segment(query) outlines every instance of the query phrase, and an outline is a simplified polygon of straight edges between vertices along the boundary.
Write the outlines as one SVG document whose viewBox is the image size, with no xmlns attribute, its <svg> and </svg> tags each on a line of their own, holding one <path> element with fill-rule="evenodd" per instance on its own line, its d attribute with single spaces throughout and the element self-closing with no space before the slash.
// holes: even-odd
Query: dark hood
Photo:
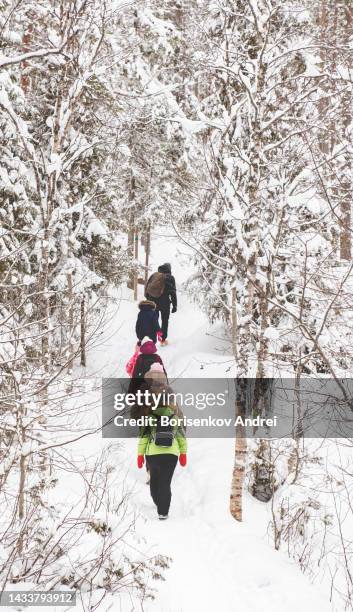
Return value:
<svg viewBox="0 0 353 612">
<path fill-rule="evenodd" d="M 169 263 L 164 263 L 158 267 L 158 272 L 166 273 L 167 274 L 171 274 L 171 264 Z"/>
</svg>

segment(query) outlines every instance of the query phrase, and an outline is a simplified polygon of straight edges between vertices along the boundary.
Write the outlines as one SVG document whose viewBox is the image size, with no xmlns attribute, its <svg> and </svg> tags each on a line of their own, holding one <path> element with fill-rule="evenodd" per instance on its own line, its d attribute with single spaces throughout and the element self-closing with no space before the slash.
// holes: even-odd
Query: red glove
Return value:
<svg viewBox="0 0 353 612">
<path fill-rule="evenodd" d="M 157 332 L 157 337 L 158 341 L 162 341 L 163 337 L 163 334 L 161 330 Z"/>
<path fill-rule="evenodd" d="M 187 455 L 185 453 L 181 453 L 179 457 L 179 462 L 182 467 L 185 467 L 187 463 Z"/>
<path fill-rule="evenodd" d="M 143 467 L 144 463 L 144 456 L 142 455 L 138 455 L 137 460 L 137 465 L 140 470 Z"/>
</svg>

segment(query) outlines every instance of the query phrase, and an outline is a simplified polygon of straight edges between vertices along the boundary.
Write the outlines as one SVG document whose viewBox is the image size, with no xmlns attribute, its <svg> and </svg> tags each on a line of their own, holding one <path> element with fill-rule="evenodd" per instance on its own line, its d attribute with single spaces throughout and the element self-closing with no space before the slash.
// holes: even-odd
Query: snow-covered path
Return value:
<svg viewBox="0 0 353 612">
<path fill-rule="evenodd" d="M 170 345 L 161 349 L 161 354 L 171 378 L 187 377 L 191 378 L 214 377 L 224 377 L 232 361 L 228 353 L 229 345 L 227 338 L 223 338 L 223 332 L 221 327 L 209 334 L 209 325 L 205 316 L 195 305 L 187 290 L 183 287 L 183 283 L 192 272 L 192 254 L 174 238 L 156 234 L 152 244 L 151 266 L 155 267 L 162 262 L 168 261 L 172 263 L 172 271 L 176 278 L 178 297 L 178 312 L 170 315 L 169 334 Z M 107 326 L 98 346 L 91 352 L 88 366 L 95 376 L 98 363 L 103 376 L 126 376 L 125 363 L 133 351 L 136 343 L 135 324 L 138 311 L 137 303 L 133 301 L 132 292 L 122 289 L 117 296 L 118 305 L 110 307 Z M 139 285 L 139 299 L 143 299 L 143 287 Z M 231 372 L 227 372 L 226 376 L 231 376 Z"/>
<path fill-rule="evenodd" d="M 125 441 L 124 448 L 128 469 L 127 482 L 134 490 L 133 503 L 140 516 L 138 529 L 147 541 L 150 554 L 165 554 L 173 559 L 165 575 L 166 581 L 155 583 L 158 593 L 154 602 L 144 602 L 144 612 L 210 612 L 216 610 L 223 612 L 298 612 L 330 611 L 331 607 L 324 597 L 283 553 L 274 551 L 267 535 L 267 526 L 270 516 L 268 507 L 245 494 L 244 522 L 240 524 L 234 521 L 228 512 L 229 490 L 233 458 L 233 440 L 193 440 L 189 442 L 188 468 L 177 467 L 172 486 L 173 495 L 169 521 L 159 522 L 145 482 L 146 471 L 136 469 L 136 441 Z M 219 329 L 208 334 L 208 322 L 179 285 L 190 273 L 190 257 L 175 239 L 154 237 L 152 262 L 156 265 L 170 260 L 179 288 L 179 311 L 171 316 L 170 345 L 160 350 L 170 377 L 208 377 L 229 376 L 229 356 L 226 352 L 227 342 L 223 340 Z M 97 373 L 97 363 L 101 376 L 124 375 L 124 365 L 133 350 L 135 340 L 134 329 L 137 307 L 126 292 L 112 318 L 100 345 L 91 352 L 89 362 L 93 372 Z"/>
</svg>

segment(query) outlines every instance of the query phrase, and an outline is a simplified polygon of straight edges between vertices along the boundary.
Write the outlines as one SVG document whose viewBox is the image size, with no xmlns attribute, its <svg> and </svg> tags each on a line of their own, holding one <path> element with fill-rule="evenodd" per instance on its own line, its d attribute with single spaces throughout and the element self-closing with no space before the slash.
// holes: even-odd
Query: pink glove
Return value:
<svg viewBox="0 0 353 612">
<path fill-rule="evenodd" d="M 138 455 L 137 460 L 137 465 L 140 470 L 143 467 L 144 463 L 144 456 L 142 455 Z"/>
<path fill-rule="evenodd" d="M 163 337 L 162 331 L 161 330 L 157 332 L 157 337 L 158 341 L 162 341 Z"/>
</svg>

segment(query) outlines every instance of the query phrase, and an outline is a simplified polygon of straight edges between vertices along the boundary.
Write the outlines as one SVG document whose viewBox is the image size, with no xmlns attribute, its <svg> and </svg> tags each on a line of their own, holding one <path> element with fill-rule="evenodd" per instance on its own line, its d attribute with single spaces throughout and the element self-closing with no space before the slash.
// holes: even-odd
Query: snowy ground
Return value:
<svg viewBox="0 0 353 612">
<path fill-rule="evenodd" d="M 127 472 L 126 483 L 134 492 L 131 502 L 139 515 L 137 530 L 145 540 L 144 550 L 151 554 L 164 554 L 172 559 L 170 567 L 165 573 L 165 582 L 157 581 L 153 585 L 157 590 L 155 601 L 144 601 L 143 606 L 128 597 L 105 598 L 99 612 L 141 610 L 148 612 L 235 612 L 317 612 L 331 612 L 332 608 L 318 586 L 313 586 L 284 552 L 276 552 L 271 545 L 267 527 L 270 517 L 268 508 L 245 493 L 244 506 L 244 521 L 241 525 L 231 517 L 228 509 L 230 484 L 233 461 L 233 440 L 209 439 L 191 439 L 189 443 L 188 464 L 186 468 L 177 467 L 172 487 L 173 495 L 169 521 L 161 523 L 158 519 L 145 482 L 146 472 L 136 468 L 136 440 L 126 441 L 118 454 L 123 463 L 120 471 Z M 170 377 L 223 377 L 232 375 L 228 341 L 220 328 L 210 330 L 208 322 L 181 286 L 191 271 L 191 255 L 175 238 L 154 235 L 152 245 L 152 265 L 170 261 L 178 286 L 178 312 L 170 317 L 170 345 L 159 350 Z M 122 291 L 117 301 L 109 306 L 108 323 L 99 339 L 89 351 L 86 384 L 92 388 L 99 384 L 102 376 L 125 376 L 124 367 L 133 350 L 135 343 L 134 327 L 138 308 L 128 291 Z M 78 462 L 93 454 L 106 443 L 98 433 L 93 444 L 92 437 L 77 443 L 73 451 Z M 65 482 L 66 497 L 75 495 L 75 480 Z M 99 425 L 100 409 L 97 401 L 97 409 L 92 412 L 92 419 Z M 98 392 L 87 389 L 87 400 L 91 401 L 92 393 Z M 85 399 L 81 396 L 78 400 L 82 404 Z"/>
<path fill-rule="evenodd" d="M 283 552 L 276 552 L 271 546 L 267 532 L 269 513 L 267 506 L 245 494 L 244 522 L 240 525 L 230 516 L 228 508 L 234 441 L 227 439 L 193 440 L 189 440 L 188 468 L 177 467 L 173 483 L 173 496 L 169 521 L 161 524 L 158 519 L 145 482 L 146 472 L 136 468 L 136 441 L 129 441 L 124 444 L 129 466 L 128 481 L 135 491 L 133 502 L 141 516 L 140 529 L 147 540 L 151 553 L 162 553 L 172 558 L 171 568 L 165 572 L 166 581 L 158 584 L 158 596 L 153 603 L 143 603 L 145 612 L 212 612 L 216 609 L 222 612 L 298 612 L 330 611 L 332 607 Z M 190 273 L 190 253 L 174 239 L 155 236 L 152 245 L 153 252 L 152 261 L 155 265 L 170 261 L 178 284 L 178 312 L 170 316 L 170 345 L 159 350 L 170 377 L 219 377 L 230 376 L 231 357 L 227 351 L 229 345 L 220 328 L 210 331 L 208 322 L 181 286 Z M 101 363 L 103 375 L 123 375 L 125 362 L 132 352 L 135 340 L 134 326 L 137 309 L 131 298 L 124 296 L 111 323 L 108 340 L 95 349 L 93 363 Z M 124 604 L 121 609 L 132 609 Z"/>
</svg>

